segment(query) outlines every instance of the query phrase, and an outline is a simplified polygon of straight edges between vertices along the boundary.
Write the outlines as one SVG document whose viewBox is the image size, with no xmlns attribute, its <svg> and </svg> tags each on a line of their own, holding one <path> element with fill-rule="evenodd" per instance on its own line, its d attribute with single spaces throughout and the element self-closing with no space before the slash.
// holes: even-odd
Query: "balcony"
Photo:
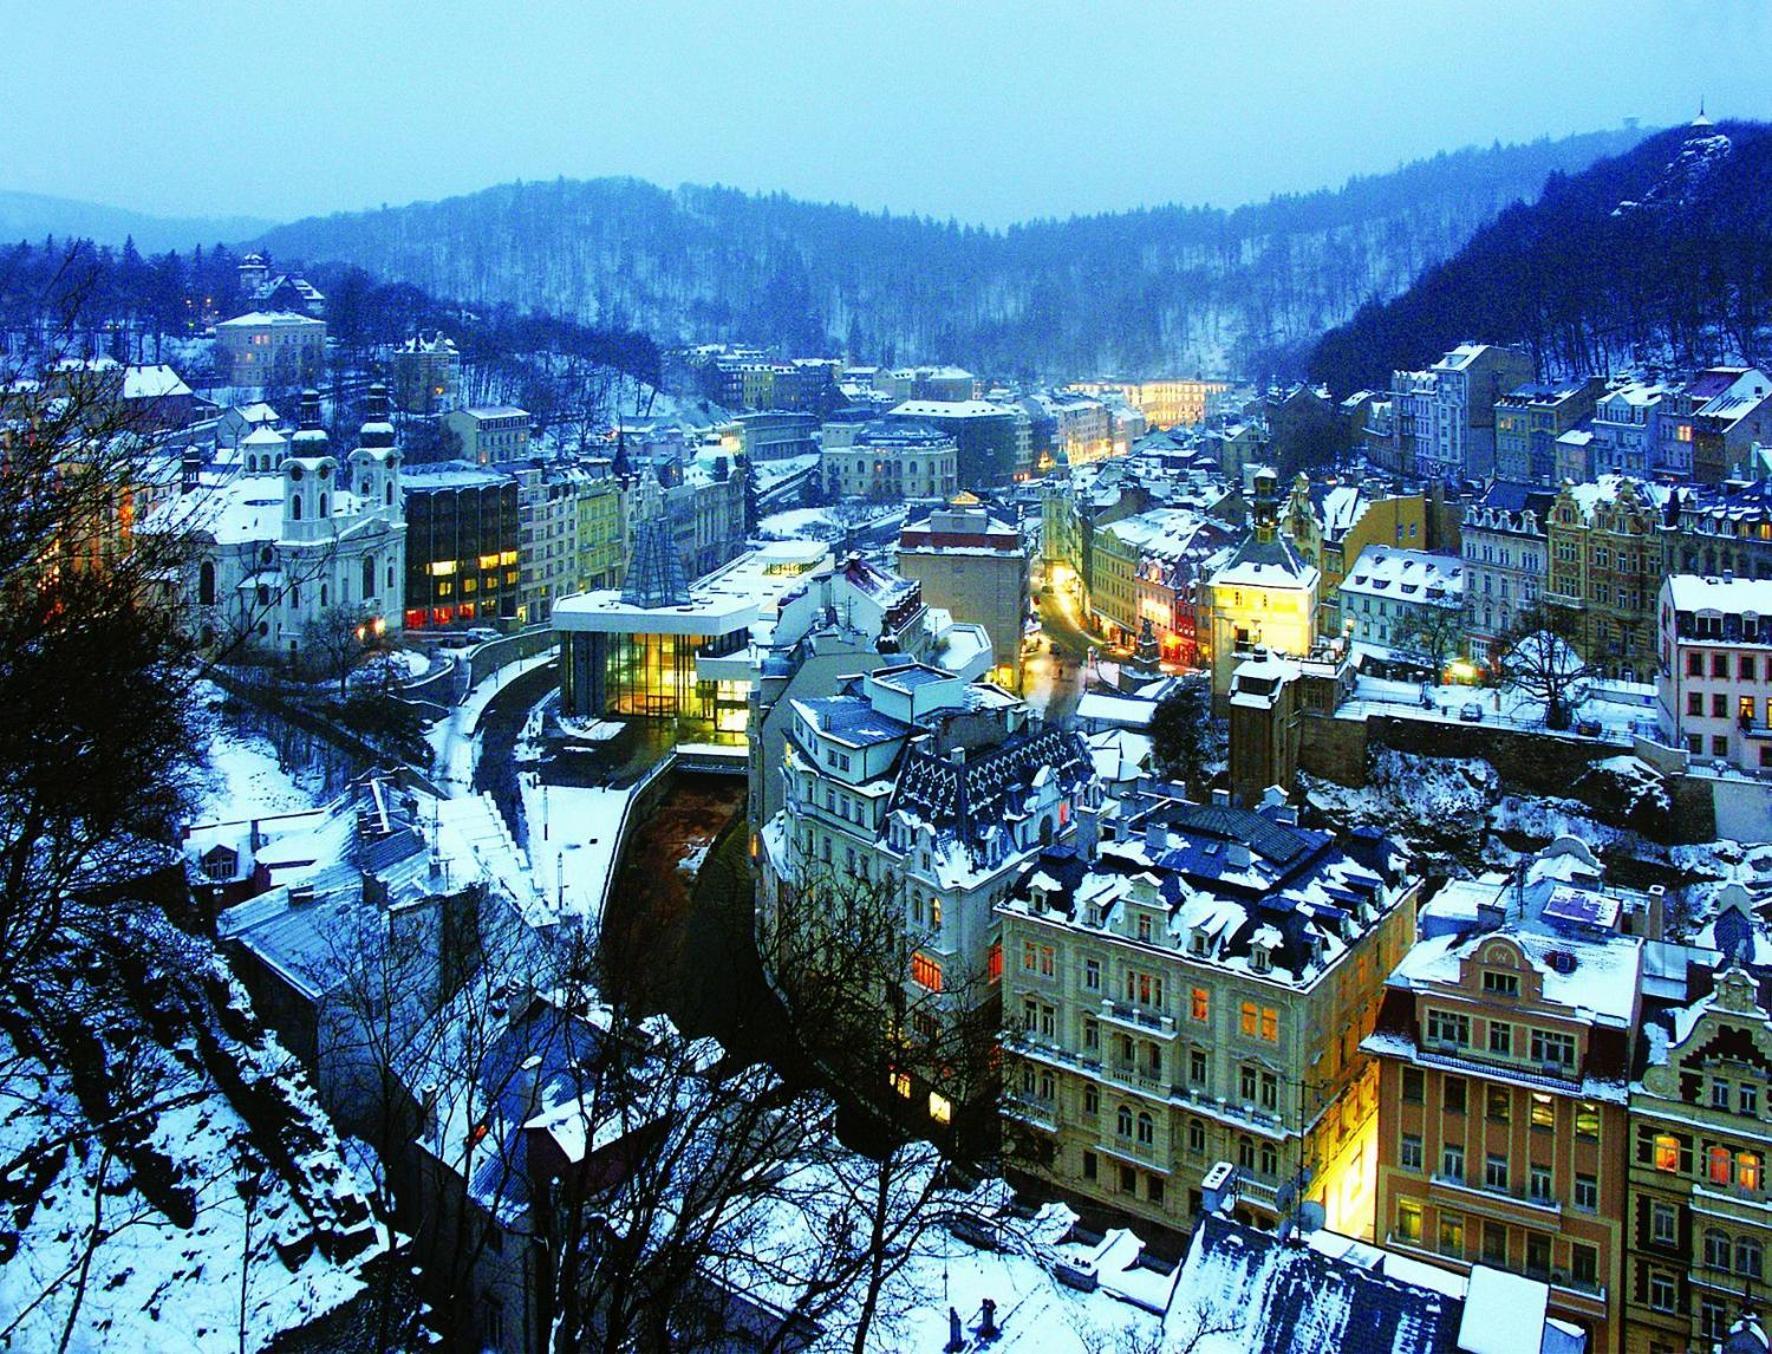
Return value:
<svg viewBox="0 0 1772 1354">
<path fill-rule="evenodd" d="M 1174 1018 L 1150 1008 L 1104 998 L 1101 1003 L 1100 1014 L 1102 1019 L 1122 1027 L 1170 1039 L 1176 1035 L 1176 1026 Z"/>
<path fill-rule="evenodd" d="M 1162 1174 L 1168 1174 L 1170 1169 L 1167 1154 L 1159 1151 L 1157 1143 L 1142 1143 L 1133 1138 L 1125 1138 L 1105 1134 L 1098 1138 L 1097 1147 L 1103 1153 L 1125 1160 L 1148 1166 Z"/>
<path fill-rule="evenodd" d="M 1544 1220 L 1560 1218 L 1564 1208 L 1558 1200 L 1534 1198 L 1525 1192 L 1511 1188 L 1506 1189 L 1468 1182 L 1436 1172 L 1431 1177 L 1430 1197 L 1443 1202 L 1442 1194 L 1451 1194 L 1451 1201 L 1461 1208 L 1483 1211 L 1485 1205 L 1498 1206 L 1491 1210 L 1497 1216 L 1519 1221 L 1521 1215 L 1509 1209 L 1524 1210 L 1526 1217 L 1543 1224 Z"/>
</svg>

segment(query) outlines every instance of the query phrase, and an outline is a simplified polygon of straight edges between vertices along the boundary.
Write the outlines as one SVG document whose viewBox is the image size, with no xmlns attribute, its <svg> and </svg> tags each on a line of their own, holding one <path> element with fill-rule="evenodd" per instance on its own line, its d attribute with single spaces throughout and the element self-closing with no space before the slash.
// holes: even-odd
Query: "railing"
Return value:
<svg viewBox="0 0 1772 1354">
<path fill-rule="evenodd" d="M 1101 1005 L 1101 1014 L 1103 1018 L 1171 1037 L 1176 1033 L 1175 1022 L 1172 1017 L 1155 1010 L 1104 998 Z"/>
</svg>

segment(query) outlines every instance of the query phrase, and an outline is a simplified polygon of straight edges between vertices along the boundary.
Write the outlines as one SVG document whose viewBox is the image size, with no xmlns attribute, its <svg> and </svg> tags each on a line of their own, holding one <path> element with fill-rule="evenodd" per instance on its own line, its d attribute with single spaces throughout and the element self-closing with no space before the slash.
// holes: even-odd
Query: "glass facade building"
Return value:
<svg viewBox="0 0 1772 1354">
<path fill-rule="evenodd" d="M 698 679 L 696 657 L 718 657 L 740 651 L 750 639 L 747 626 L 719 636 L 662 633 L 562 632 L 562 712 L 578 717 L 619 717 L 708 721 L 720 732 L 742 733 L 746 727 L 748 684 Z"/>
</svg>

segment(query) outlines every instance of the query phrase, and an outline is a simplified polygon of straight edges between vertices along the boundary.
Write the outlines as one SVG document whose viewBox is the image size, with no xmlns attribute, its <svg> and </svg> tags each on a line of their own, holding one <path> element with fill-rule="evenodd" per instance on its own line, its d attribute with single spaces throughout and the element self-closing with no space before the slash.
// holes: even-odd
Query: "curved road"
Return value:
<svg viewBox="0 0 1772 1354">
<path fill-rule="evenodd" d="M 494 694 L 481 714 L 477 733 L 481 746 L 472 782 L 475 793 L 490 792 L 517 842 L 525 841 L 515 745 L 532 710 L 557 689 L 559 680 L 557 662 L 538 667 L 513 679 Z"/>
</svg>

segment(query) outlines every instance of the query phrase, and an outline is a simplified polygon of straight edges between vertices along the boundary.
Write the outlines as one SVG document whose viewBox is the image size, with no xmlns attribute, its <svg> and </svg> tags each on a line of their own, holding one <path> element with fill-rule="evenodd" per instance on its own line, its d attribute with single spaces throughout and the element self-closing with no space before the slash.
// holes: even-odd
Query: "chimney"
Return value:
<svg viewBox="0 0 1772 1354">
<path fill-rule="evenodd" d="M 1099 858 L 1100 818 L 1098 808 L 1080 807 L 1076 815 L 1076 837 L 1075 848 L 1079 857 L 1086 862 L 1093 863 Z"/>
<path fill-rule="evenodd" d="M 1229 1161 L 1219 1161 L 1209 1168 L 1202 1180 L 1202 1207 L 1207 1214 L 1217 1213 L 1229 1217 L 1237 1196 L 1237 1170 Z"/>
<path fill-rule="evenodd" d="M 1214 788 L 1211 792 L 1211 805 L 1219 807 L 1229 807 L 1231 803 L 1229 790 L 1224 788 Z"/>
</svg>

